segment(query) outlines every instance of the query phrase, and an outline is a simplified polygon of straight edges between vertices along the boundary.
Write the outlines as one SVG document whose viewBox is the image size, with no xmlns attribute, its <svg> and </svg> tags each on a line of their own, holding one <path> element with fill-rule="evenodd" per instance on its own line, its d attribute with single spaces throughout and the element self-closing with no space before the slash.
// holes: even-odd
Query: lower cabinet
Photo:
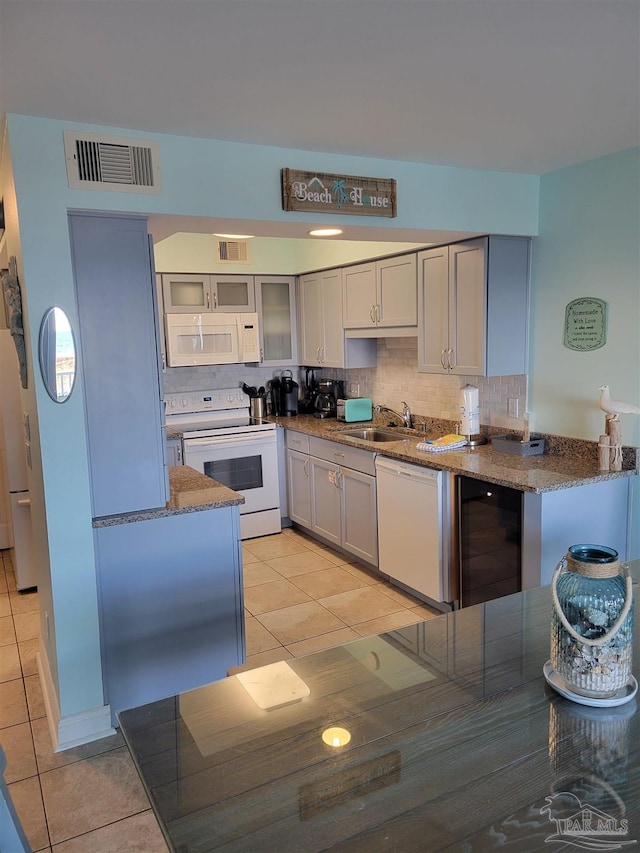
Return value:
<svg viewBox="0 0 640 853">
<path fill-rule="evenodd" d="M 146 520 L 94 528 L 99 590 L 100 630 L 106 701 L 110 706 L 114 726 L 119 711 L 151 702 L 210 683 L 226 676 L 228 668 L 242 664 L 245 655 L 242 578 L 238 506 L 232 506 L 152 518 Z"/>
<path fill-rule="evenodd" d="M 377 567 L 378 559 L 377 534 L 377 510 L 375 480 L 374 453 L 323 439 L 288 431 L 286 436 L 287 478 L 289 497 L 289 517 L 296 523 L 306 528 L 323 540 L 352 554 L 370 565 Z"/>
</svg>

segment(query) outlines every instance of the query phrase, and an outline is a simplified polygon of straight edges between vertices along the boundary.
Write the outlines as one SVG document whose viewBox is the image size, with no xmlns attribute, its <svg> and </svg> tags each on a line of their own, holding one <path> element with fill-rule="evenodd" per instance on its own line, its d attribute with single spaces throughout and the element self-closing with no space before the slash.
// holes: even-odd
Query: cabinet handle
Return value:
<svg viewBox="0 0 640 853">
<path fill-rule="evenodd" d="M 334 457 L 339 458 L 344 458 L 345 456 L 346 455 L 342 452 L 339 452 L 335 451 L 334 453 Z"/>
<path fill-rule="evenodd" d="M 320 359 L 321 363 L 324 363 L 325 359 L 324 354 L 324 347 L 323 345 L 319 348 L 320 350 Z"/>
<path fill-rule="evenodd" d="M 370 308 L 370 318 L 372 323 L 375 324 L 376 322 L 376 308 L 375 304 L 372 304 Z"/>
<path fill-rule="evenodd" d="M 340 468 L 338 468 L 334 473 L 334 484 L 337 489 L 341 489 L 342 487 L 341 483 L 342 473 Z"/>
<path fill-rule="evenodd" d="M 176 458 L 179 463 L 182 464 L 182 449 L 180 445 L 179 444 L 176 448 Z"/>
<path fill-rule="evenodd" d="M 448 360 L 448 368 L 452 370 L 455 366 L 455 360 L 453 357 L 453 352 L 454 352 L 452 348 L 451 348 L 447 350 Z"/>
<path fill-rule="evenodd" d="M 309 469 L 310 465 L 308 457 L 307 459 L 305 459 L 303 470 L 306 477 L 309 477 Z"/>
<path fill-rule="evenodd" d="M 376 306 L 376 322 L 378 325 L 381 321 L 381 313 L 380 306 L 378 303 Z"/>
<path fill-rule="evenodd" d="M 447 368 L 447 364 L 445 361 L 445 355 L 447 352 L 447 350 L 442 348 L 441 353 L 441 364 L 442 367 L 446 372 Z"/>
<path fill-rule="evenodd" d="M 211 310 L 211 303 L 210 294 L 207 290 L 206 297 L 207 310 Z"/>
<path fill-rule="evenodd" d="M 215 292 L 214 293 L 214 309 L 217 309 L 218 305 L 217 295 L 217 291 Z"/>
</svg>

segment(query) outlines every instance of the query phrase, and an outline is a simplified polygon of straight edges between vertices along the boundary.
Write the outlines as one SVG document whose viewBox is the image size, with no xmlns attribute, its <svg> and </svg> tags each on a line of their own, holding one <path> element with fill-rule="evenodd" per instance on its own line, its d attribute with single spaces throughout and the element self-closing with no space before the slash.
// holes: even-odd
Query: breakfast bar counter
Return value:
<svg viewBox="0 0 640 853">
<path fill-rule="evenodd" d="M 531 851 L 575 849 L 608 849 L 640 843 L 640 721 L 635 698 L 605 707 L 589 707 L 563 698 L 546 683 L 542 669 L 549 656 L 551 594 L 546 586 L 442 615 L 420 623 L 230 677 L 195 690 L 120 713 L 120 725 L 171 851 L 270 851 L 304 853 L 327 850 L 397 853 L 420 851 Z M 636 627 L 639 621 L 640 560 L 628 564 L 634 581 Z M 636 630 L 633 672 L 639 677 L 640 650 Z"/>
</svg>

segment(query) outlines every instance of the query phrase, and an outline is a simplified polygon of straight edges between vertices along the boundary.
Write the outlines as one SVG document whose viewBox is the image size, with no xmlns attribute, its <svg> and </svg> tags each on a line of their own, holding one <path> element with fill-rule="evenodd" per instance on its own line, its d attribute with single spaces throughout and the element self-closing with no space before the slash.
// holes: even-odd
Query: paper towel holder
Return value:
<svg viewBox="0 0 640 853">
<path fill-rule="evenodd" d="M 477 387 L 470 384 L 467 384 L 460 389 L 460 421 L 458 426 L 460 434 L 464 435 L 467 441 L 468 446 L 473 447 L 487 443 L 486 437 L 480 434 L 479 413 L 479 391 Z"/>
</svg>

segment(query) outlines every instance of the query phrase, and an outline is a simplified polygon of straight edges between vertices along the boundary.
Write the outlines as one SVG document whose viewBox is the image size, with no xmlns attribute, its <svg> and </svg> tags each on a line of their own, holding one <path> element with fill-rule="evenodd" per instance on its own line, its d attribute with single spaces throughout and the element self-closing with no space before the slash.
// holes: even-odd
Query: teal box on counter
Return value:
<svg viewBox="0 0 640 853">
<path fill-rule="evenodd" d="M 372 421 L 373 407 L 371 398 L 353 398 L 351 399 L 337 399 L 337 405 L 336 416 L 338 421 L 350 422 L 367 421 Z"/>
</svg>

